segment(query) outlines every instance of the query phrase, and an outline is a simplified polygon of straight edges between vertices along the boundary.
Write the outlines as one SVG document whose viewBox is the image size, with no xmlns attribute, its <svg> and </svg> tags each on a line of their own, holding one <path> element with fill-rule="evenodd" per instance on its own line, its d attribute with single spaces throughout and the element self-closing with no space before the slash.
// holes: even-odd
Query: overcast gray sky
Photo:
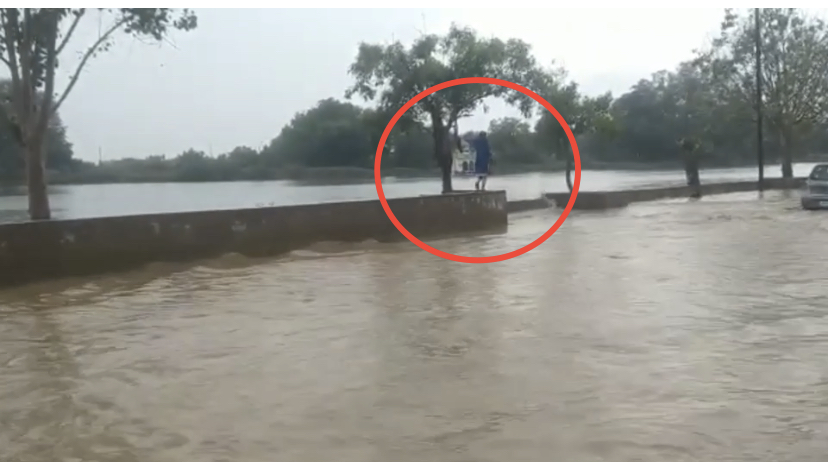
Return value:
<svg viewBox="0 0 828 462">
<path fill-rule="evenodd" d="M 408 43 L 422 32 L 441 33 L 453 22 L 473 27 L 483 34 L 520 38 L 532 44 L 536 55 L 543 64 L 558 60 L 587 93 L 622 93 L 639 79 L 661 69 L 670 68 L 691 56 L 694 48 L 702 47 L 717 29 L 723 15 L 722 9 L 585 9 L 509 10 L 331 9 L 297 10 L 210 9 L 198 10 L 199 28 L 189 33 L 175 33 L 166 44 L 148 44 L 120 35 L 115 48 L 91 63 L 60 112 L 78 158 L 97 160 L 99 146 L 105 159 L 163 154 L 175 155 L 191 147 L 217 155 L 241 144 L 257 148 L 275 137 L 296 112 L 313 106 L 318 100 L 331 96 L 341 98 L 350 81 L 347 71 L 360 41 L 379 42 L 398 39 Z M 490 112 L 462 121 L 461 130 L 487 127 L 490 119 L 513 114 L 507 107 L 495 106 Z M 93 15 L 72 43 L 77 49 L 93 40 L 99 26 Z M 62 61 L 62 71 L 78 61 L 69 54 Z"/>
</svg>

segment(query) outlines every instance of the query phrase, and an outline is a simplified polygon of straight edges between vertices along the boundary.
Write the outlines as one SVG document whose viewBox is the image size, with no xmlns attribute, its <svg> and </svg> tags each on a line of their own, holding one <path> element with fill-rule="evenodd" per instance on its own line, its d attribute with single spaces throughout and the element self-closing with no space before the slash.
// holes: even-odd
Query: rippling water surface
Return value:
<svg viewBox="0 0 828 462">
<path fill-rule="evenodd" d="M 409 244 L 323 245 L 279 259 L 253 261 L 232 255 L 191 268 L 161 265 L 118 276 L 30 286 L 0 293 L 0 461 L 545 461 L 824 461 L 828 450 L 828 259 L 828 215 L 799 210 L 796 194 L 773 193 L 758 201 L 755 194 L 716 196 L 698 202 L 674 201 L 638 204 L 616 212 L 573 215 L 549 241 L 522 257 L 496 264 L 464 265 L 436 258 Z M 555 210 L 512 215 L 508 234 L 433 241 L 442 250 L 471 255 L 503 253 L 533 240 L 558 217 Z"/>
</svg>

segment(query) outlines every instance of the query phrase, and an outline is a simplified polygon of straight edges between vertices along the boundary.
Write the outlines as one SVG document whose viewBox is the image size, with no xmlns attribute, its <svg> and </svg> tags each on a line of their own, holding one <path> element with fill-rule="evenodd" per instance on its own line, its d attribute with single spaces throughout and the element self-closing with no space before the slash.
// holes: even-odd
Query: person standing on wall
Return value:
<svg viewBox="0 0 828 462">
<path fill-rule="evenodd" d="M 479 136 L 474 141 L 474 149 L 476 154 L 475 163 L 475 175 L 477 176 L 477 180 L 475 183 L 475 190 L 479 191 L 481 190 L 485 191 L 487 178 L 490 172 L 490 164 L 492 156 L 486 132 L 480 132 Z"/>
</svg>

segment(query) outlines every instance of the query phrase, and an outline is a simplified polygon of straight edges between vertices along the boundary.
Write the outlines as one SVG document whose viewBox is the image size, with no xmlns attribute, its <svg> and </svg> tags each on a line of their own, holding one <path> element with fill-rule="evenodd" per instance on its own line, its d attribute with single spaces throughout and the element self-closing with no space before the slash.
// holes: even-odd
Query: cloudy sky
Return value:
<svg viewBox="0 0 828 462">
<path fill-rule="evenodd" d="M 241 144 L 258 148 L 277 135 L 296 112 L 313 106 L 318 100 L 331 96 L 341 98 L 351 80 L 346 72 L 360 41 L 379 42 L 398 40 L 409 42 L 422 33 L 441 33 L 453 22 L 473 27 L 485 35 L 520 38 L 533 45 L 537 57 L 544 63 L 558 62 L 566 66 L 585 92 L 600 93 L 609 90 L 620 95 L 639 79 L 691 57 L 693 48 L 703 47 L 718 28 L 723 9 L 507 9 L 422 10 L 418 9 L 284 10 L 198 10 L 199 29 L 188 33 L 176 33 L 160 46 L 121 36 L 113 49 L 90 64 L 60 112 L 79 158 L 97 160 L 99 147 L 105 159 L 163 154 L 175 155 L 191 147 L 217 155 Z M 93 41 L 102 25 L 93 14 L 72 42 L 77 50 Z M 487 114 L 480 114 L 463 122 L 461 129 L 485 128 L 491 118 L 512 114 L 506 107 L 495 107 Z M 62 73 L 79 60 L 69 52 L 62 60 Z"/>
</svg>

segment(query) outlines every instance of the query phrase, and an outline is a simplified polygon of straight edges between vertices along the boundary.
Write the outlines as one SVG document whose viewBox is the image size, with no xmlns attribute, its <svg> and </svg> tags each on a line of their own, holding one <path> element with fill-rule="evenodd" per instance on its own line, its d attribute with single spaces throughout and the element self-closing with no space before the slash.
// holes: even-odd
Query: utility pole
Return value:
<svg viewBox="0 0 828 462">
<path fill-rule="evenodd" d="M 761 44 L 762 44 L 761 33 L 760 8 L 754 8 L 755 30 L 756 77 L 756 97 L 757 119 L 757 150 L 758 172 L 758 189 L 761 193 L 764 189 L 764 160 L 763 137 L 763 88 L 762 59 Z"/>
</svg>

